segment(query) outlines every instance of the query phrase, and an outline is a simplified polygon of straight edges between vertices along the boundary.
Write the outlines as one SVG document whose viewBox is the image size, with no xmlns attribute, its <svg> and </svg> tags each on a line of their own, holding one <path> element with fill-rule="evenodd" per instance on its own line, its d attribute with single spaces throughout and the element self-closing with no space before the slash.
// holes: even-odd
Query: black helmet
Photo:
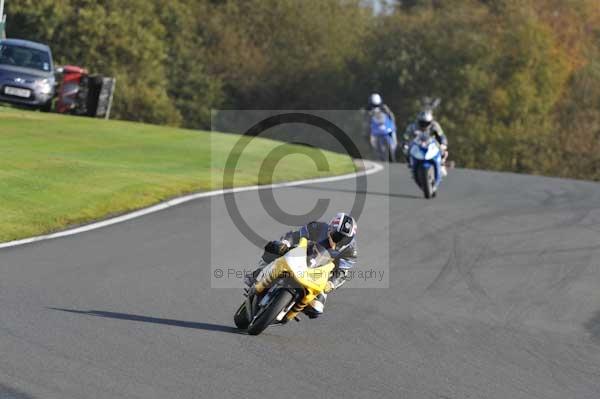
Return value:
<svg viewBox="0 0 600 399">
<path fill-rule="evenodd" d="M 423 129 L 429 127 L 433 121 L 434 120 L 433 116 L 433 112 L 430 110 L 424 110 L 419 113 L 417 119 L 418 126 Z"/>
<path fill-rule="evenodd" d="M 332 241 L 338 244 L 346 245 L 348 243 L 355 237 L 357 229 L 357 225 L 356 221 L 352 217 L 345 213 L 339 212 L 329 223 L 329 231 Z"/>
</svg>

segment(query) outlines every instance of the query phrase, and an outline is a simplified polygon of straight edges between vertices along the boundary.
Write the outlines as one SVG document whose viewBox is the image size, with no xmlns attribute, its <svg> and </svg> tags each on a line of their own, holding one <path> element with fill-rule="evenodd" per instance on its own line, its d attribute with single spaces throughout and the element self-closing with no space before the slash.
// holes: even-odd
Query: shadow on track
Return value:
<svg viewBox="0 0 600 399">
<path fill-rule="evenodd" d="M 34 399 L 33 397 L 23 392 L 7 386 L 0 384 L 0 398 L 7 399 Z"/>
<path fill-rule="evenodd" d="M 92 310 L 80 310 L 50 307 L 48 309 L 91 316 L 124 320 L 158 324 L 201 330 L 224 332 L 238 334 L 244 334 L 243 332 L 234 327 L 230 326 L 209 323 L 185 321 L 179 320 L 158 318 L 132 314 Z"/>
<path fill-rule="evenodd" d="M 324 187 L 306 185 L 306 186 L 299 185 L 290 187 L 290 188 L 295 189 L 315 190 L 326 191 L 342 192 L 356 194 L 363 194 L 379 196 L 393 197 L 397 198 L 418 199 L 422 199 L 422 196 L 405 194 L 395 193 L 388 193 L 357 190 L 344 189 Z"/>
<path fill-rule="evenodd" d="M 600 311 L 599 311 L 595 313 L 593 317 L 584 324 L 584 326 L 589 333 L 591 334 L 591 338 L 596 342 L 600 343 Z"/>
</svg>

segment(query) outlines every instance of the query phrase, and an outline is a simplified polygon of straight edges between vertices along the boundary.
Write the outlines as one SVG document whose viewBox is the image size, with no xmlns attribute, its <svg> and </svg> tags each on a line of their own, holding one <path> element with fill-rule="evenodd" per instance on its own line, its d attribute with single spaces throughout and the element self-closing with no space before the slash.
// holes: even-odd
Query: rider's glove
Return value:
<svg viewBox="0 0 600 399">
<path fill-rule="evenodd" d="M 348 277 L 348 271 L 344 269 L 336 269 L 333 273 L 326 285 L 324 292 L 328 293 L 338 288 L 343 285 L 346 281 Z"/>
<path fill-rule="evenodd" d="M 267 252 L 274 255 L 278 255 L 280 256 L 284 254 L 289 250 L 289 246 L 283 241 L 271 241 L 265 245 L 265 252 Z"/>
</svg>

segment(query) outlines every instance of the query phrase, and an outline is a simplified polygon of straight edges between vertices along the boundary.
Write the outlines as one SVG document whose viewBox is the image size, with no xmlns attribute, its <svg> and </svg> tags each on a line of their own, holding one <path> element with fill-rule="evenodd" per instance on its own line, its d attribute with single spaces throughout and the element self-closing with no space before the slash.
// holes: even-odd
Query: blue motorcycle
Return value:
<svg viewBox="0 0 600 399">
<path fill-rule="evenodd" d="M 413 177 L 417 185 L 422 189 L 425 198 L 429 199 L 437 195 L 437 191 L 442 179 L 442 154 L 438 141 L 427 132 L 419 132 L 411 144 L 409 150 L 409 157 L 410 167 L 412 171 Z"/>
<path fill-rule="evenodd" d="M 396 127 L 393 121 L 387 114 L 377 108 L 373 110 L 371 118 L 370 135 L 371 145 L 380 161 L 396 162 L 397 139 L 396 138 Z"/>
</svg>

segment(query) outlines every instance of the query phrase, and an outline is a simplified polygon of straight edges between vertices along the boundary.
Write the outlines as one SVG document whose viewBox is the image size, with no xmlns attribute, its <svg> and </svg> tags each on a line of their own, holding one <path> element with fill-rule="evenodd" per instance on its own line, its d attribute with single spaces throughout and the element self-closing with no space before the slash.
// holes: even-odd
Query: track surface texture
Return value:
<svg viewBox="0 0 600 399">
<path fill-rule="evenodd" d="M 206 198 L 125 223 L 70 237 L 0 251 L 0 398 L 296 398 L 319 397 L 368 398 L 600 398 L 600 186 L 595 183 L 454 169 L 442 184 L 439 198 L 424 201 L 404 165 L 395 165 L 368 178 L 367 201 L 359 222 L 359 262 L 379 262 L 380 248 L 390 246 L 389 288 L 352 288 L 352 281 L 331 295 L 322 318 L 268 329 L 258 337 L 249 337 L 233 328 L 232 316 L 241 299 L 241 289 L 211 288 L 211 261 L 255 264 L 259 252 L 237 231 L 221 202 Z M 354 181 L 280 189 L 276 193 L 278 202 L 288 199 L 285 210 L 303 212 L 319 198 L 330 198 L 332 208 L 348 209 L 354 198 Z M 257 219 L 262 218 L 257 193 L 237 194 L 238 204 Z M 278 238 L 282 227 L 267 217 L 261 223 L 264 232 Z"/>
</svg>

